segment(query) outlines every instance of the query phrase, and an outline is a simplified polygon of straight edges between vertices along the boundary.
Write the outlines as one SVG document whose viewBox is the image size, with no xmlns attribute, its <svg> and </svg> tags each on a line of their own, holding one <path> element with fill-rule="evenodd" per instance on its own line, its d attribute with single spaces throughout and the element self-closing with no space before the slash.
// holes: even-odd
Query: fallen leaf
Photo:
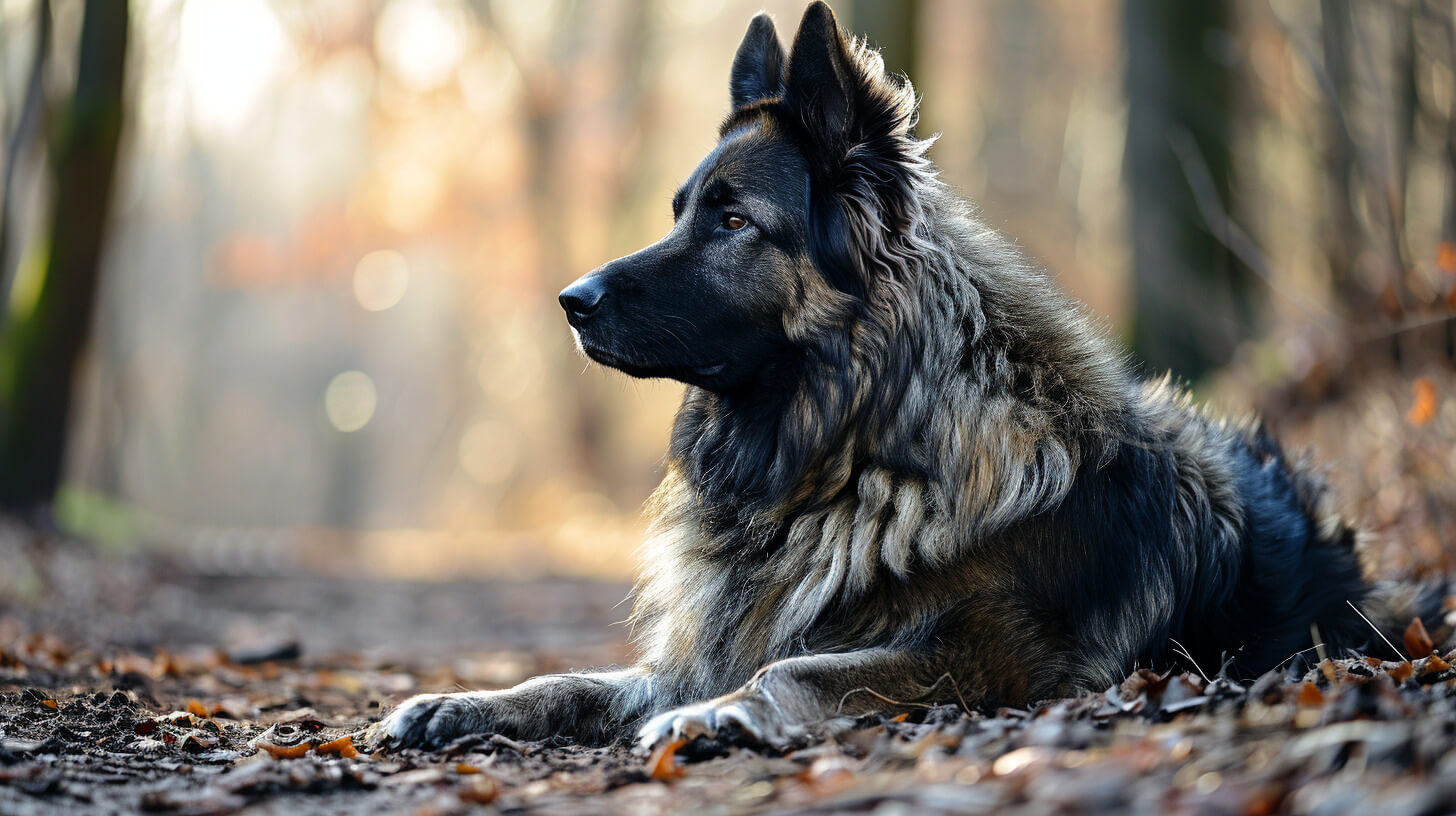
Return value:
<svg viewBox="0 0 1456 816">
<path fill-rule="evenodd" d="M 811 787 L 821 796 L 830 795 L 847 789 L 856 783 L 857 777 L 851 764 L 842 756 L 824 756 L 817 759 L 798 774 L 798 779 Z"/>
<path fill-rule="evenodd" d="M 1434 674 L 1446 671 L 1451 668 L 1450 664 L 1444 660 L 1438 655 L 1432 654 L 1423 661 L 1418 673 L 1423 677 L 1427 675 Z"/>
<path fill-rule="evenodd" d="M 260 741 L 256 743 L 256 747 L 266 752 L 275 759 L 290 759 L 304 756 L 311 749 L 311 744 L 307 741 L 288 746 L 275 745 L 269 742 Z"/>
<path fill-rule="evenodd" d="M 47 708 L 53 710 L 57 710 L 58 706 L 57 702 L 53 699 L 48 698 L 41 701 L 41 705 Z"/>
<path fill-rule="evenodd" d="M 1440 269 L 1448 274 L 1456 274 L 1456 243 L 1448 241 L 1444 241 L 1439 244 L 1437 251 L 1437 264 Z"/>
<path fill-rule="evenodd" d="M 200 717 L 206 718 L 210 716 L 208 709 L 200 701 L 195 699 L 190 699 L 186 706 L 186 711 L 191 714 Z"/>
<path fill-rule="evenodd" d="M 475 775 L 470 777 L 468 782 L 457 792 L 458 797 L 465 802 L 477 804 L 487 804 L 495 800 L 500 794 L 500 787 L 493 778 L 483 775 Z"/>
<path fill-rule="evenodd" d="M 648 761 L 649 775 L 652 779 L 661 780 L 675 779 L 685 775 L 684 770 L 674 760 L 675 752 L 687 744 L 687 740 L 680 739 L 666 743 L 655 750 Z"/>
<path fill-rule="evenodd" d="M 1398 682 L 1403 682 L 1413 676 L 1414 672 L 1412 664 L 1408 661 L 1402 661 L 1393 668 L 1388 671 L 1389 675 Z"/>
<path fill-rule="evenodd" d="M 217 736 L 199 730 L 195 730 L 185 735 L 181 744 L 183 749 L 192 752 L 201 752 L 217 747 L 220 741 Z"/>
<path fill-rule="evenodd" d="M 1410 656 L 1417 659 L 1429 656 L 1434 652 L 1435 646 L 1420 617 L 1414 617 L 1404 632 L 1403 639 L 1405 647 Z"/>
<path fill-rule="evenodd" d="M 313 749 L 320 753 L 336 754 L 344 758 L 352 758 L 357 756 L 358 752 L 353 743 L 351 736 L 346 735 L 337 739 L 320 744 Z"/>
<path fill-rule="evenodd" d="M 1413 403 L 1407 415 L 1407 422 L 1414 426 L 1421 426 L 1431 421 L 1436 414 L 1437 402 L 1437 396 L 1435 384 L 1430 378 L 1423 377 L 1414 381 L 1412 386 L 1413 394 Z"/>
<path fill-rule="evenodd" d="M 475 766 L 465 763 L 457 763 L 455 767 L 456 773 L 462 775 L 472 775 L 481 773 L 480 769 Z"/>
<path fill-rule="evenodd" d="M 1317 707 L 1323 705 L 1324 701 L 1324 695 L 1314 683 L 1305 682 L 1303 685 L 1297 697 L 1296 703 L 1301 706 L 1312 707 Z"/>
</svg>

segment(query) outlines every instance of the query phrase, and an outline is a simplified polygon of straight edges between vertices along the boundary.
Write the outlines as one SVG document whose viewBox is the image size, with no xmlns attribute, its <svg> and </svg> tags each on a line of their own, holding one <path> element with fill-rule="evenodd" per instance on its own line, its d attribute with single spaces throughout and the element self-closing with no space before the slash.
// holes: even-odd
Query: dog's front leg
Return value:
<svg viewBox="0 0 1456 816">
<path fill-rule="evenodd" d="M 963 699 L 954 679 L 929 656 L 888 649 L 870 649 L 858 651 L 787 658 L 763 667 L 746 686 L 718 698 L 664 712 L 652 718 L 638 732 L 638 748 L 646 750 L 671 740 L 731 733 L 778 748 L 786 748 L 803 740 L 814 726 L 838 717 L 855 717 L 876 711 L 895 710 L 932 702 Z"/>
<path fill-rule="evenodd" d="M 368 741 L 376 747 L 407 747 L 438 749 L 467 734 L 496 734 L 519 739 L 543 739 L 559 735 L 587 743 L 601 743 L 616 738 L 621 730 L 648 709 L 654 692 L 654 677 L 645 669 L 635 668 L 617 671 L 601 671 L 539 676 L 507 690 L 418 695 L 404 702 L 369 730 Z"/>
</svg>

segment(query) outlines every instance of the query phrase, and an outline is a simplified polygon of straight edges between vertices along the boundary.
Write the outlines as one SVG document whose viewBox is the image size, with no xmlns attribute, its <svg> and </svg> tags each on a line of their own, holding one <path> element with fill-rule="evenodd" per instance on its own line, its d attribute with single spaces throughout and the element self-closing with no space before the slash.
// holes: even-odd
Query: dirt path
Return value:
<svg viewBox="0 0 1456 816">
<path fill-rule="evenodd" d="M 1405 664 L 1295 659 L 1288 670 L 1243 687 L 1189 676 L 1133 676 L 1118 691 L 1021 710 L 965 714 L 950 707 L 926 711 L 902 721 L 868 720 L 782 758 L 700 740 L 653 764 L 620 747 L 601 749 L 502 740 L 464 741 L 441 756 L 414 752 L 368 757 L 350 740 L 385 707 L 414 692 L 509 684 L 537 672 L 626 660 L 616 604 L 626 587 L 573 580 L 515 584 L 420 584 L 348 581 L 329 577 L 209 578 L 156 559 L 103 560 L 81 546 L 60 542 L 41 560 L 11 544 L 9 564 L 25 556 L 46 591 L 6 607 L 0 622 L 0 813 L 453 813 L 479 808 L 548 813 L 817 811 L 822 812 L 1346 812 L 1378 808 L 1383 815 L 1444 812 L 1456 806 L 1456 673 L 1438 656 Z"/>
</svg>

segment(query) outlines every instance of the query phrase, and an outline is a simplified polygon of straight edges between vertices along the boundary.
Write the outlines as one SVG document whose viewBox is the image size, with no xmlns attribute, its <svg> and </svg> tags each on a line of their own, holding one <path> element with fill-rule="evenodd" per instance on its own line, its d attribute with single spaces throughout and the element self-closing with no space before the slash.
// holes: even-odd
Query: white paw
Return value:
<svg viewBox="0 0 1456 816">
<path fill-rule="evenodd" d="M 667 711 L 653 717 L 638 730 L 635 749 L 640 753 L 645 753 L 670 742 L 704 736 L 711 738 L 732 734 L 757 744 L 780 748 L 786 747 L 804 734 L 804 729 L 795 724 L 786 722 L 770 701 L 759 697 L 736 694 Z"/>
</svg>

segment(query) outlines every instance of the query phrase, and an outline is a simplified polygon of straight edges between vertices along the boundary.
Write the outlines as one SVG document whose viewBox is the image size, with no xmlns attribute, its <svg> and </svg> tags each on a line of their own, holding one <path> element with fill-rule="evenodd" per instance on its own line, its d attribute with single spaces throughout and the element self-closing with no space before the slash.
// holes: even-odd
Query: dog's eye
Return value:
<svg viewBox="0 0 1456 816">
<path fill-rule="evenodd" d="M 747 226 L 748 222 L 746 218 L 736 213 L 730 213 L 723 214 L 722 222 L 722 226 L 729 231 L 737 231 Z"/>
</svg>

